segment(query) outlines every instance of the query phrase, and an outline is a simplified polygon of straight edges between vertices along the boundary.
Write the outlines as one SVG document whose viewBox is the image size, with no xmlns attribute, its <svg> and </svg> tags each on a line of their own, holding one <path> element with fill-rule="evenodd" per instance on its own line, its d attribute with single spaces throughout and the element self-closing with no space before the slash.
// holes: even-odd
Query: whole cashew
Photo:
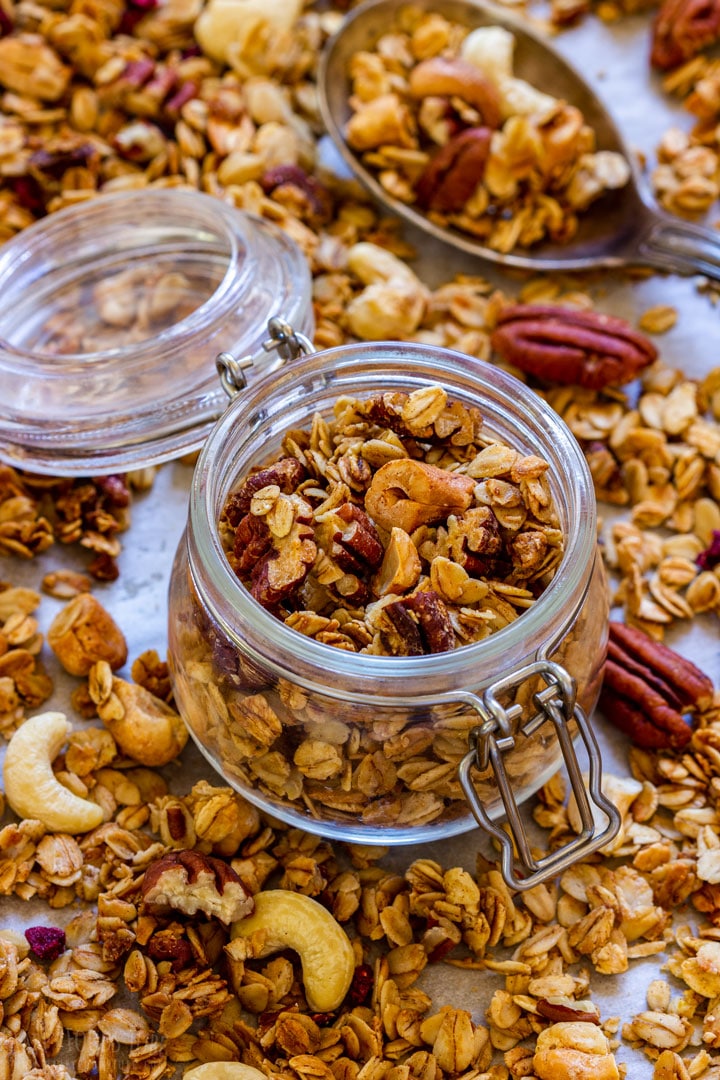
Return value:
<svg viewBox="0 0 720 1080">
<path fill-rule="evenodd" d="M 20 817 L 38 820 L 52 831 L 71 833 L 88 832 L 103 822 L 103 811 L 97 804 L 76 795 L 59 782 L 52 771 L 52 762 L 66 741 L 70 727 L 65 715 L 59 712 L 46 712 L 28 719 L 13 735 L 7 748 L 4 766 L 5 795 L 10 806 Z"/>
<path fill-rule="evenodd" d="M 478 68 L 494 86 L 498 95 L 500 112 L 504 120 L 513 115 L 526 115 L 547 112 L 557 104 L 556 99 L 538 89 L 529 83 L 513 76 L 513 55 L 515 40 L 513 34 L 499 26 L 476 27 L 464 40 L 461 47 L 461 56 L 469 64 Z"/>
<path fill-rule="evenodd" d="M 301 12 L 302 0 L 210 0 L 197 18 L 194 29 L 195 36 L 204 53 L 223 63 L 228 63 L 230 56 L 235 55 L 247 60 L 257 60 L 262 54 L 268 36 L 275 37 L 290 30 Z"/>
<path fill-rule="evenodd" d="M 388 530 L 397 527 L 410 534 L 421 525 L 436 522 L 467 509 L 472 501 L 475 483 L 469 476 L 447 471 L 428 464 L 410 459 L 400 459 L 385 463 L 375 474 L 365 497 L 365 509 L 377 525 Z"/>
<path fill-rule="evenodd" d="M 183 1073 L 184 1080 L 267 1080 L 266 1075 L 256 1068 L 239 1062 L 231 1062 L 213 1061 L 196 1066 Z"/>
<path fill-rule="evenodd" d="M 347 934 L 327 909 L 308 896 L 280 889 L 263 891 L 255 894 L 255 909 L 253 914 L 233 924 L 231 928 L 231 938 L 262 934 L 264 941 L 260 955 L 265 956 L 278 950 L 290 948 L 297 952 L 301 961 L 306 998 L 311 1009 L 321 1012 L 332 1011 L 340 1005 L 348 992 L 355 971 L 355 954 Z"/>
</svg>

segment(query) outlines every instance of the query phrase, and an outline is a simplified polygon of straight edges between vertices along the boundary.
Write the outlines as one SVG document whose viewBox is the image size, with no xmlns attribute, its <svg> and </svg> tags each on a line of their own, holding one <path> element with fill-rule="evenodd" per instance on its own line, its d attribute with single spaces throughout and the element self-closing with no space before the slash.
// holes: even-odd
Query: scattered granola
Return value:
<svg viewBox="0 0 720 1080">
<path fill-rule="evenodd" d="M 41 658 L 43 637 L 34 614 L 40 603 L 40 595 L 33 590 L 14 586 L 6 582 L 0 582 L 0 734 L 7 739 L 25 719 L 26 710 L 38 708 L 53 693 L 53 682 L 45 671 Z"/>
<path fill-rule="evenodd" d="M 65 544 L 77 544 L 93 553 L 93 558 L 88 567 L 88 573 L 97 580 L 114 581 L 119 574 L 116 559 L 122 549 L 117 534 L 128 527 L 130 494 L 125 476 L 107 476 L 89 480 L 73 480 L 38 476 L 20 472 L 7 465 L 0 464 L 0 553 L 30 559 L 44 552 L 56 541 Z"/>
</svg>

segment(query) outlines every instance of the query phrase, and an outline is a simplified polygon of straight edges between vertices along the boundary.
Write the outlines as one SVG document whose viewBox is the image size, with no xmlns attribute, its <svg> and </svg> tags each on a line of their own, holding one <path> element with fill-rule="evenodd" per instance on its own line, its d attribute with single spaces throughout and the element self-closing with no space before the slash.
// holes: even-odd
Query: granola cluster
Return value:
<svg viewBox="0 0 720 1080">
<path fill-rule="evenodd" d="M 55 544 L 78 544 L 93 554 L 87 571 L 98 581 L 113 581 L 119 576 L 117 557 L 122 549 L 119 534 L 129 526 L 131 489 L 144 490 L 152 485 L 154 469 L 140 470 L 134 473 L 76 480 L 33 475 L 3 464 L 0 468 L 0 554 L 32 559 Z M 87 587 L 67 579 L 48 584 L 49 591 L 58 590 L 66 597 Z"/>
<path fill-rule="evenodd" d="M 432 221 L 466 232 L 500 253 L 528 247 L 544 239 L 566 243 L 576 234 L 579 216 L 605 192 L 625 186 L 631 177 L 628 162 L 617 152 L 597 150 L 594 132 L 575 105 L 556 99 L 513 74 L 514 35 L 497 25 L 469 30 L 436 12 L 422 12 L 409 8 L 399 16 L 397 26 L 380 37 L 373 49 L 355 53 L 350 64 L 352 113 L 343 130 L 347 142 L 389 195 L 428 214 Z"/>
<path fill-rule="evenodd" d="M 297 631 L 346 650 L 383 655 L 415 655 L 442 651 L 481 640 L 510 623 L 537 599 L 554 575 L 563 555 L 563 531 L 554 503 L 546 460 L 521 452 L 483 432 L 480 410 L 452 401 L 443 387 L 437 385 L 412 391 L 378 394 L 364 401 L 340 398 L 328 420 L 317 413 L 308 429 L 287 431 L 282 440 L 282 456 L 244 478 L 227 500 L 220 523 L 223 544 L 233 569 L 259 602 Z"/>
</svg>

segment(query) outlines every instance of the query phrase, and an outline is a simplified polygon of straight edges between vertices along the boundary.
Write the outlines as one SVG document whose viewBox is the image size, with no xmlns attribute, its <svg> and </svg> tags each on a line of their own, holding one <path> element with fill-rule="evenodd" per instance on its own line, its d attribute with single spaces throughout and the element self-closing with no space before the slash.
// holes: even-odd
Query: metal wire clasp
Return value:
<svg viewBox="0 0 720 1080">
<path fill-rule="evenodd" d="M 316 352 L 315 348 L 308 337 L 295 329 L 281 317 L 271 317 L 267 324 L 269 336 L 263 343 L 257 352 L 238 358 L 228 352 L 222 352 L 216 356 L 216 366 L 222 386 L 229 398 L 233 399 L 239 392 L 247 386 L 246 369 L 258 365 L 269 353 L 276 352 L 274 360 L 262 366 L 263 373 L 275 371 L 287 362 L 297 358 L 301 355 Z"/>
<path fill-rule="evenodd" d="M 575 862 L 602 847 L 616 835 L 620 826 L 620 814 L 600 789 L 601 765 L 598 744 L 583 711 L 577 703 L 575 682 L 563 667 L 550 661 L 543 660 L 525 666 L 494 682 L 480 698 L 470 695 L 464 697 L 476 710 L 483 721 L 468 735 L 471 748 L 460 763 L 459 776 L 463 790 L 478 823 L 497 840 L 500 846 L 503 877 L 510 886 L 520 891 L 529 889 L 566 869 Z M 576 838 L 539 860 L 534 857 L 503 760 L 504 753 L 514 749 L 517 735 L 530 736 L 548 719 L 554 726 L 581 820 L 581 831 Z M 476 791 L 471 774 L 473 768 L 484 771 L 492 768 L 507 817 L 511 835 L 492 821 Z M 504 708 L 499 696 L 519 687 L 525 680 L 543 677 L 546 685 L 532 696 L 537 710 L 525 722 L 519 723 L 524 710 L 518 703 Z M 574 748 L 570 725 L 574 720 L 589 758 L 589 779 L 586 787 Z M 602 832 L 594 816 L 591 803 L 609 819 Z"/>
</svg>

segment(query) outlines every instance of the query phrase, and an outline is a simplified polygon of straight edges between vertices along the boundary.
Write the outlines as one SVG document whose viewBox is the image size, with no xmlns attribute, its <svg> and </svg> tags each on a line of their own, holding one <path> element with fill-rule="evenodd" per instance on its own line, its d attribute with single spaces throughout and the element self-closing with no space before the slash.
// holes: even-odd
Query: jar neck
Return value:
<svg viewBox="0 0 720 1080">
<path fill-rule="evenodd" d="M 238 649 L 280 677 L 344 700 L 428 703 L 463 689 L 481 689 L 483 681 L 536 659 L 567 634 L 587 592 L 596 548 L 596 511 L 591 477 L 579 445 L 563 422 L 544 401 L 517 380 L 490 365 L 461 354 L 422 345 L 384 342 L 345 346 L 308 356 L 251 386 L 228 410 L 207 441 L 197 466 L 191 495 L 188 534 L 189 563 L 197 591 L 208 612 Z M 315 411 L 328 414 L 337 398 L 345 395 L 362 398 L 378 392 L 414 389 L 441 383 L 452 398 L 481 409 L 484 431 L 526 454 L 536 454 L 549 462 L 548 476 L 565 540 L 565 552 L 555 576 L 539 598 L 512 623 L 479 642 L 445 653 L 408 657 L 385 657 L 352 653 L 326 646 L 289 628 L 259 605 L 232 572 L 223 551 L 217 525 L 228 493 L 249 468 L 269 460 L 287 430 L 307 425 Z"/>
</svg>

